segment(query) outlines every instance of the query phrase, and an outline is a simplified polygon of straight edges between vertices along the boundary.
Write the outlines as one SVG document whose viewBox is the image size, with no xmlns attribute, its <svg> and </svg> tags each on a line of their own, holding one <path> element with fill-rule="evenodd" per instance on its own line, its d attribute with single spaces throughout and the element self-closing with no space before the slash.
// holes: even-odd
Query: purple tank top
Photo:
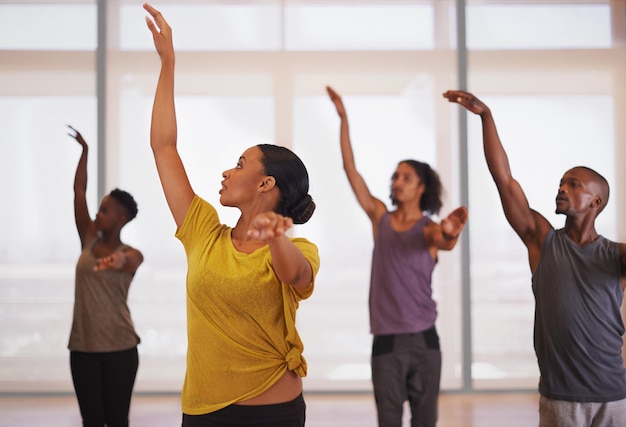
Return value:
<svg viewBox="0 0 626 427">
<path fill-rule="evenodd" d="M 382 335 L 420 332 L 428 329 L 434 325 L 437 315 L 436 304 L 432 297 L 431 277 L 437 260 L 432 258 L 425 241 L 423 229 L 431 220 L 426 216 L 417 221 L 412 228 L 403 232 L 392 230 L 390 213 L 386 213 L 380 220 L 373 251 L 369 303 L 371 334 Z"/>
</svg>

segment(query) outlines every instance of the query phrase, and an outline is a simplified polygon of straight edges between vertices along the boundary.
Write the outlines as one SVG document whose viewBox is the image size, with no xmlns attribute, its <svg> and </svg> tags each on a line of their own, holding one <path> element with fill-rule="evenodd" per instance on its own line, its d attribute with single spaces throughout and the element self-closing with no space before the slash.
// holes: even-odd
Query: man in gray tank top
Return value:
<svg viewBox="0 0 626 427">
<path fill-rule="evenodd" d="M 500 141 L 491 111 L 484 103 L 471 94 L 463 91 L 448 91 L 443 96 L 481 117 L 486 161 L 499 193 L 507 220 L 527 247 L 532 275 L 532 287 L 535 298 L 535 319 L 534 342 L 540 373 L 540 427 L 626 426 L 626 372 L 622 355 L 624 327 L 620 311 L 626 280 L 626 244 L 613 242 L 599 235 L 595 228 L 595 219 L 608 203 L 609 185 L 603 177 L 590 168 L 579 166 L 566 171 L 561 180 L 556 200 L 556 213 L 566 215 L 565 227 L 556 231 L 545 217 L 529 207 L 525 194 L 517 181 L 512 177 L 507 156 Z"/>
</svg>

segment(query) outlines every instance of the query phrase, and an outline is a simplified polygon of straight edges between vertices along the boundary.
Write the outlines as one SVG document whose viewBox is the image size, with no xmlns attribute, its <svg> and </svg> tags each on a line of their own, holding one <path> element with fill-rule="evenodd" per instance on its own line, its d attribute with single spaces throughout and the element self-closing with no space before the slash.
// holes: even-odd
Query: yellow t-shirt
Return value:
<svg viewBox="0 0 626 427">
<path fill-rule="evenodd" d="M 176 235 L 185 248 L 188 263 L 187 284 L 187 328 L 188 336 L 187 369 L 182 392 L 182 411 L 190 415 L 199 415 L 216 411 L 231 404 L 257 396 L 268 389 L 289 369 L 303 377 L 306 373 L 307 365 L 302 353 L 303 345 L 295 327 L 295 316 L 300 300 L 308 298 L 313 290 L 313 284 L 302 292 L 279 280 L 274 271 L 269 249 L 266 245 L 250 254 L 240 253 L 234 248 L 231 238 L 231 228 L 220 223 L 216 210 L 207 202 L 195 195 L 184 221 Z M 318 248 L 312 243 L 303 238 L 292 238 L 293 243 L 300 249 L 312 267 L 315 277 L 319 268 Z"/>
</svg>

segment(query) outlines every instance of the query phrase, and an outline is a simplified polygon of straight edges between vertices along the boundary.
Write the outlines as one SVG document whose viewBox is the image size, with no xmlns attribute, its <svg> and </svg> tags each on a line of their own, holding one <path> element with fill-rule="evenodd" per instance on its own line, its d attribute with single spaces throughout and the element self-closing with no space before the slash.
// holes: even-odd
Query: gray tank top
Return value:
<svg viewBox="0 0 626 427">
<path fill-rule="evenodd" d="M 532 285 L 536 303 L 534 340 L 540 373 L 539 392 L 549 399 L 582 402 L 607 402 L 626 398 L 626 375 L 621 354 L 624 330 L 620 309 L 623 293 L 621 289 L 619 252 L 617 244 L 600 236 L 593 242 L 582 247 L 578 246 L 561 230 L 551 230 L 546 237 L 538 266 L 532 278 Z"/>
<path fill-rule="evenodd" d="M 71 351 L 92 352 L 110 352 L 131 349 L 139 343 L 139 338 L 135 331 L 127 303 L 128 290 L 134 275 L 130 273 L 114 270 L 93 271 L 96 261 L 92 249 L 97 240 L 94 240 L 83 249 L 76 266 L 75 295 L 73 320 L 68 347 Z M 122 245 L 120 249 L 126 247 Z"/>
<path fill-rule="evenodd" d="M 434 325 L 437 315 L 436 304 L 432 297 L 431 278 L 436 262 L 432 257 L 426 244 L 423 229 L 430 219 L 426 216 L 417 221 L 411 229 L 403 232 L 396 232 L 391 225 L 391 215 L 387 212 L 379 222 L 373 253 L 369 302 L 371 333 L 377 335 L 412 333 L 427 330 Z"/>
</svg>

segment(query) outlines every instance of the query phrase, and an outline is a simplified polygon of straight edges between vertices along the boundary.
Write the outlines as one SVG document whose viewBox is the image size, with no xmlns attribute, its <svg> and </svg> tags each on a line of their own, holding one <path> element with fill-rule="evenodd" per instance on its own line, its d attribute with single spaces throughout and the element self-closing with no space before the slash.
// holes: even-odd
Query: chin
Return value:
<svg viewBox="0 0 626 427">
<path fill-rule="evenodd" d="M 228 201 L 228 200 L 222 197 L 220 197 L 219 201 L 222 206 L 227 207 L 233 207 L 233 204 L 229 202 Z"/>
</svg>

